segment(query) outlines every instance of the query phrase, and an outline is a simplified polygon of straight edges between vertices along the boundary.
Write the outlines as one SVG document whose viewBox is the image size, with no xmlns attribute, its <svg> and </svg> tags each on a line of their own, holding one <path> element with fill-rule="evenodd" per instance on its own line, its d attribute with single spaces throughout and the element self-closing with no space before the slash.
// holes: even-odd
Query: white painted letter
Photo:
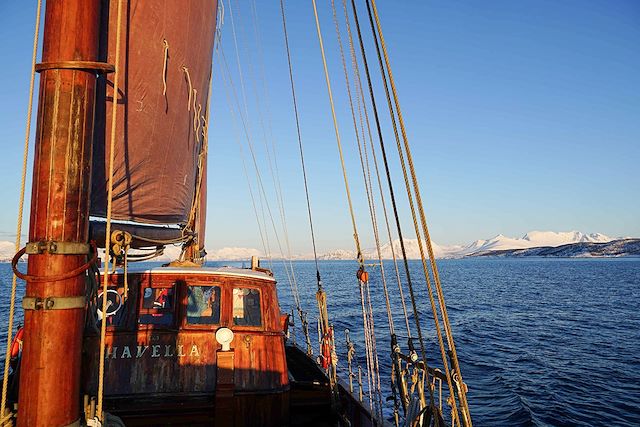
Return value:
<svg viewBox="0 0 640 427">
<path fill-rule="evenodd" d="M 107 350 L 105 354 L 105 358 L 111 358 L 115 359 L 117 356 L 117 348 L 119 347 L 107 347 Z"/>
<path fill-rule="evenodd" d="M 121 356 L 121 358 L 132 358 L 130 351 L 130 350 L 129 346 L 124 346 Z"/>
<path fill-rule="evenodd" d="M 178 352 L 177 356 L 179 357 L 183 357 L 186 355 L 183 352 L 183 347 L 185 346 L 181 345 L 179 345 L 177 346 Z"/>
<path fill-rule="evenodd" d="M 196 345 L 194 344 L 193 344 L 191 349 L 190 356 L 193 356 L 200 357 L 200 353 Z"/>
<path fill-rule="evenodd" d="M 174 355 L 174 354 L 171 347 L 173 347 L 170 345 L 165 345 L 165 352 L 164 357 L 173 357 Z"/>
<path fill-rule="evenodd" d="M 150 346 L 139 346 L 141 345 L 137 346 L 137 353 L 136 358 L 138 358 L 142 357 L 142 356 L 149 347 Z"/>
</svg>

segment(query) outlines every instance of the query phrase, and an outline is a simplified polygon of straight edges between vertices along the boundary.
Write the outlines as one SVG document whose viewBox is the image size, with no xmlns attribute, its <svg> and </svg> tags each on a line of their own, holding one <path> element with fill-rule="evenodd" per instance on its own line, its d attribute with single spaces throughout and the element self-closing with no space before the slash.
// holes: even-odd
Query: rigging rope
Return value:
<svg viewBox="0 0 640 427">
<path fill-rule="evenodd" d="M 358 276 L 361 294 L 361 299 L 363 314 L 363 323 L 365 334 L 365 345 L 371 353 L 367 360 L 371 379 L 375 385 L 375 372 L 373 356 L 373 342 L 370 335 L 374 333 L 374 329 L 370 328 L 373 324 L 373 318 L 368 319 L 364 299 L 365 295 L 363 287 L 368 286 L 368 273 L 365 272 L 365 265 L 360 243 L 351 196 L 342 147 L 340 135 L 328 70 L 324 47 L 315 0 L 312 0 L 317 33 L 323 64 L 324 72 L 330 104 L 334 128 L 340 159 L 347 198 L 353 230 L 353 236 L 357 251 L 357 258 L 360 268 L 358 271 Z"/>
<path fill-rule="evenodd" d="M 379 192 L 387 234 L 389 241 L 398 287 L 400 298 L 402 303 L 404 318 L 409 339 L 411 339 L 411 330 L 409 326 L 409 319 L 407 311 L 403 289 L 390 227 L 388 217 L 385 197 L 378 166 L 376 153 L 374 148 L 369 116 L 364 93 L 353 41 L 353 37 L 350 24 L 346 0 L 342 0 L 343 8 L 348 36 L 351 58 L 355 76 L 358 105 L 360 110 L 360 104 L 363 109 L 370 147 L 374 164 Z M 366 151 L 366 138 L 364 146 Z M 368 185 L 371 189 L 371 184 Z"/>
<path fill-rule="evenodd" d="M 463 417 L 465 417 L 465 425 L 472 426 L 465 389 L 459 365 L 456 351 L 443 293 L 427 224 L 410 148 L 400 106 L 386 46 L 383 35 L 375 0 L 371 0 L 380 42 L 384 56 L 387 71 L 400 126 L 410 171 L 422 228 L 424 235 L 439 304 L 445 331 L 451 355 L 450 356 L 453 367 L 462 386 L 458 387 L 460 403 L 462 408 Z M 369 0 L 366 1 L 370 16 Z"/>
<path fill-rule="evenodd" d="M 111 230 L 111 221 L 113 190 L 114 158 L 116 135 L 118 97 L 120 69 L 120 49 L 122 26 L 122 0 L 117 0 L 116 40 L 115 49 L 115 59 L 114 63 L 115 69 L 113 80 L 113 88 L 110 143 L 108 183 L 107 212 L 106 213 L 105 256 L 106 260 L 104 272 L 102 306 L 102 318 L 100 334 L 100 347 L 97 402 L 96 413 L 97 418 L 103 420 L 104 381 L 105 359 L 106 315 L 108 299 L 109 261 L 109 241 Z"/>
<path fill-rule="evenodd" d="M 244 175 L 245 175 L 254 212 L 263 249 L 270 262 L 271 260 L 271 256 L 267 246 L 263 232 L 263 227 L 260 221 L 251 183 L 245 161 L 241 143 L 239 137 L 236 132 L 236 143 L 238 144 L 243 166 Z M 228 72 L 228 67 L 221 46 L 218 52 L 222 59 L 220 63 L 221 73 L 222 78 L 225 85 L 225 94 L 227 98 L 227 105 L 229 105 L 229 109 L 234 123 L 234 128 L 238 128 L 237 120 L 232 105 L 229 84 L 227 81 L 223 64 L 227 67 L 226 71 Z"/>
<path fill-rule="evenodd" d="M 378 18 L 376 12 L 376 19 L 378 23 L 378 34 L 376 31 L 369 1 L 366 1 L 370 24 L 376 48 L 380 70 L 383 80 L 387 102 L 389 109 L 394 131 L 394 134 L 402 168 L 404 180 L 417 238 L 427 287 L 439 346 L 443 364 L 451 397 L 452 414 L 453 422 L 460 425 L 460 417 L 457 406 L 453 386 L 452 375 L 450 371 L 448 361 L 437 311 L 425 258 L 420 231 L 416 215 L 414 203 L 405 163 L 402 147 L 398 133 L 397 126 L 386 77 L 385 70 L 378 40 L 378 36 L 382 36 Z M 465 413 L 465 407 L 466 399 L 461 398 L 462 410 L 465 417 L 465 424 L 469 424 L 470 420 Z M 389 71 L 389 66 L 388 55 L 384 44 L 383 45 L 384 59 Z M 403 122 L 401 122 L 403 137 L 405 140 L 405 147 L 408 147 Z M 394 90 L 394 99 L 396 106 L 396 110 L 399 105 L 397 101 L 397 95 Z M 392 89 L 396 86 L 392 82 Z M 379 42 L 383 43 L 382 37 Z M 389 76 L 391 81 L 391 73 Z"/>
<path fill-rule="evenodd" d="M 353 237 L 355 242 L 357 253 L 357 258 L 360 265 L 364 267 L 364 259 L 362 254 L 360 242 L 356 224 L 355 217 L 349 184 L 347 176 L 346 169 L 337 119 L 329 75 L 327 65 L 323 42 L 315 0 L 312 0 L 314 11 L 317 32 L 324 69 L 324 73 L 327 86 L 333 122 L 334 128 L 341 164 L 343 176 L 353 230 Z"/>
<path fill-rule="evenodd" d="M 33 102 L 33 98 L 35 77 L 35 67 L 37 56 L 37 52 L 42 0 L 38 0 L 37 5 L 36 12 L 31 65 L 31 74 L 29 88 L 29 97 L 25 130 L 25 136 L 23 154 L 23 158 L 20 193 L 18 207 L 19 205 L 16 230 L 15 252 L 19 251 L 21 244 L 22 225 L 24 208 L 24 203 L 30 134 Z M 17 278 L 15 274 L 12 277 L 12 281 L 10 302 L 7 333 L 7 347 L 5 356 L 2 385 L 2 390 L 0 410 L 0 424 L 4 424 L 4 419 L 7 399 L 9 370 L 11 355 L 11 348 L 13 329 L 17 283 Z"/>
<path fill-rule="evenodd" d="M 391 199 L 394 216 L 403 259 L 404 266 L 416 328 L 423 363 L 428 369 L 424 340 L 420 323 L 420 315 L 417 309 L 417 303 L 412 283 L 400 221 L 388 163 L 384 141 L 382 134 L 381 126 L 374 93 L 365 49 L 359 22 L 357 9 L 355 5 L 355 0 L 351 0 L 351 4 L 359 42 L 363 64 L 368 85 L 372 108 L 374 115 L 383 162 Z M 429 404 L 435 413 L 435 408 L 433 392 L 429 388 L 430 399 Z M 409 343 L 411 348 L 412 344 L 410 339 Z M 386 77 L 382 74 L 383 79 Z"/>
<path fill-rule="evenodd" d="M 297 102 L 291 57 L 286 22 L 286 17 L 284 5 L 284 0 L 280 0 L 280 5 L 283 27 L 283 32 L 285 43 L 288 67 L 292 98 L 293 108 L 296 126 L 297 138 L 303 177 L 304 186 L 307 210 L 309 224 L 315 265 L 316 273 L 316 283 L 318 291 L 322 291 L 322 282 L 319 269 L 314 227 L 311 208 L 303 146 Z M 312 349 L 309 336 L 306 315 L 299 314 L 301 317 L 302 329 L 306 339 L 307 347 L 307 354 L 312 355 Z"/>
<path fill-rule="evenodd" d="M 368 158 L 366 163 L 363 156 L 363 149 L 353 104 L 353 100 L 347 68 L 337 16 L 334 0 L 331 1 L 333 16 L 343 69 L 351 113 L 353 122 L 360 161 L 368 204 L 370 217 L 373 230 L 380 269 L 390 335 L 395 335 L 393 317 L 391 310 L 389 297 L 381 251 L 374 199 L 372 192 L 371 181 L 367 179 L 368 165 Z M 370 340 L 374 365 L 376 382 L 375 384 L 379 414 L 382 418 L 382 401 L 379 370 L 379 361 L 373 321 L 373 312 L 370 293 L 370 287 L 367 280 L 365 287 L 368 313 Z M 362 128 L 362 139 L 365 140 L 364 128 Z M 362 120 L 361 110 L 359 108 L 361 124 Z M 364 149 L 365 156 L 367 156 L 366 148 Z"/>
<path fill-rule="evenodd" d="M 162 78 L 163 82 L 163 96 L 166 96 L 167 87 L 167 83 L 166 79 L 167 75 L 167 70 L 169 55 L 169 45 L 166 39 L 163 39 L 163 59 L 164 57 L 163 66 Z"/>
<path fill-rule="evenodd" d="M 253 79 L 253 86 L 256 97 L 256 104 L 263 135 L 263 139 L 268 163 L 271 176 L 274 182 L 274 186 L 284 237 L 285 247 L 287 251 L 286 262 L 288 263 L 291 274 L 291 287 L 294 300 L 301 322 L 303 322 L 303 312 L 301 307 L 297 280 L 294 267 L 292 260 L 292 253 L 288 230 L 283 194 L 280 180 L 275 143 L 272 133 L 268 136 L 266 131 L 262 109 L 260 108 L 261 104 L 255 79 Z M 251 4 L 252 19 L 256 45 L 257 49 L 260 75 L 263 88 L 265 94 L 264 99 L 266 99 L 265 108 L 268 116 L 269 112 L 268 93 L 264 70 L 264 62 L 261 54 L 262 50 L 259 34 L 256 4 L 255 0 Z M 252 72 L 253 70 L 252 61 L 249 61 Z M 272 156 L 270 153 L 269 146 L 271 146 Z M 266 123 L 271 123 L 268 119 Z"/>
<path fill-rule="evenodd" d="M 351 89 L 341 37 L 334 0 L 331 1 L 333 16 L 343 69 L 349 102 L 354 128 L 364 183 L 374 235 L 381 273 L 383 287 L 384 291 L 387 315 L 390 333 L 394 335 L 394 323 L 390 305 L 381 253 L 378 229 L 376 219 L 374 202 L 370 185 L 367 181 L 366 169 L 363 154 L 362 144 L 357 124 Z"/>
<path fill-rule="evenodd" d="M 278 247 L 283 259 L 286 259 L 278 234 L 277 229 L 269 203 L 260 172 L 252 140 L 249 126 L 247 122 L 249 117 L 248 110 L 248 105 L 246 98 L 244 81 L 240 59 L 234 21 L 233 9 L 229 5 L 229 13 L 234 41 L 236 57 L 238 68 L 242 98 L 244 103 L 245 117 L 240 114 L 243 124 L 248 147 L 250 152 L 257 178 L 260 195 L 264 200 L 269 218 L 272 226 Z M 293 287 L 293 278 L 294 272 L 289 270 L 287 263 L 283 261 L 284 268 L 294 295 L 294 299 L 298 300 L 298 308 L 299 306 L 299 298 L 296 298 L 296 293 Z M 236 103 L 238 101 L 236 95 Z"/>
<path fill-rule="evenodd" d="M 187 105 L 188 107 L 188 111 L 192 110 L 191 109 L 193 91 L 193 87 L 192 84 L 188 67 L 184 66 L 183 65 L 182 69 L 185 75 L 189 88 L 188 92 L 189 94 Z"/>
</svg>

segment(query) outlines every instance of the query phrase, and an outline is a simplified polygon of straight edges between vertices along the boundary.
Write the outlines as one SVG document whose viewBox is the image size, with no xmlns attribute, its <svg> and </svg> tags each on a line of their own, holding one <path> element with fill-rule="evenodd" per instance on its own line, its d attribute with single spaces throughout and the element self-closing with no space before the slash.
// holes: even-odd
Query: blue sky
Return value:
<svg viewBox="0 0 640 427">
<path fill-rule="evenodd" d="M 377 1 L 434 241 L 443 244 L 463 243 L 500 234 L 519 236 L 530 230 L 601 232 L 613 236 L 640 236 L 640 3 L 633 1 L 457 1 Z M 311 252 L 278 1 L 256 1 L 260 43 L 256 43 L 251 1 L 231 2 L 247 99 L 248 122 L 272 212 L 279 227 L 278 210 L 264 147 L 265 140 L 275 145 L 293 252 Z M 354 247 L 310 1 L 287 1 L 287 16 L 314 217 L 320 250 Z M 238 140 L 247 154 L 246 140 L 234 122 L 239 110 L 227 101 L 219 57 L 216 53 L 210 131 L 210 163 L 207 243 L 209 247 L 238 246 L 262 248 L 239 153 Z M 0 140 L 4 151 L 0 159 L 0 195 L 5 207 L 0 213 L 0 240 L 10 240 L 15 229 L 35 2 L 3 2 L 0 6 L 0 39 L 4 40 L 0 73 Z M 317 1 L 356 210 L 359 230 L 366 247 L 373 242 L 329 1 Z M 230 13 L 226 11 L 222 47 L 239 97 L 240 87 Z M 405 234 L 413 235 L 405 196 L 400 202 Z M 396 191 L 402 196 L 402 178 L 395 154 L 392 169 Z M 376 65 L 369 27 L 363 27 L 372 65 Z M 380 108 L 386 103 L 377 72 L 373 73 Z M 383 123 L 389 152 L 395 152 L 389 121 Z M 252 165 L 248 163 L 254 194 L 258 194 Z M 361 22 L 366 25 L 365 10 L 361 7 Z M 272 250 L 277 247 L 270 230 Z"/>
</svg>

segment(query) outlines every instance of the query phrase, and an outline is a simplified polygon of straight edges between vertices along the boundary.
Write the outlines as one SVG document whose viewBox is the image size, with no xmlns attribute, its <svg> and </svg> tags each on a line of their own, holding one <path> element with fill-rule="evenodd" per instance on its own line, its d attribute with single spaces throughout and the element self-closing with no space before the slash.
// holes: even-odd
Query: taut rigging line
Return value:
<svg viewBox="0 0 640 427">
<path fill-rule="evenodd" d="M 434 256 L 423 207 L 410 149 L 396 89 L 375 0 L 366 1 L 370 24 L 375 44 L 386 95 L 403 172 L 419 247 L 430 300 L 434 316 L 434 321 L 451 396 L 455 396 L 450 372 L 438 319 L 436 308 L 421 240 L 419 227 L 417 221 L 403 154 L 399 138 L 385 74 L 385 66 L 388 74 L 397 115 L 400 126 L 415 195 L 428 252 L 433 276 L 444 325 L 445 332 L 450 351 L 451 362 L 457 377 L 456 381 L 458 394 L 465 425 L 472 426 L 466 395 L 465 388 L 460 370 L 443 294 Z M 453 417 L 460 422 L 454 397 L 452 401 Z M 384 58 L 384 65 L 380 49 L 381 45 Z M 375 16 L 375 27 L 373 16 Z"/>
<path fill-rule="evenodd" d="M 460 418 L 456 402 L 452 378 L 440 327 L 437 310 L 431 288 L 430 279 L 426 265 L 424 250 L 421 235 L 416 216 L 415 206 L 407 174 L 403 151 L 401 146 L 394 112 L 394 108 L 390 96 L 385 69 L 382 61 L 382 57 L 378 40 L 378 35 L 375 30 L 370 5 L 368 1 L 366 1 L 369 19 L 375 46 L 382 79 L 391 121 L 393 126 L 394 134 L 404 178 L 406 192 L 408 199 L 420 253 L 432 311 L 435 328 L 442 360 L 447 379 L 447 383 L 451 397 L 452 415 L 454 425 L 460 425 Z"/>
<path fill-rule="evenodd" d="M 317 11 L 316 0 L 312 1 L 317 33 L 323 65 L 324 72 L 330 104 L 335 134 L 341 165 L 353 231 L 353 236 L 357 252 L 357 259 L 360 266 L 357 274 L 361 293 L 363 295 L 363 287 L 368 288 L 368 274 L 365 270 L 365 264 L 358 233 L 348 179 L 346 169 L 337 119 L 326 59 L 322 35 Z M 375 341 L 371 338 L 375 330 L 373 315 L 369 316 L 366 312 L 363 296 L 361 296 L 363 315 L 363 324 L 365 336 L 365 346 L 369 347 L 369 358 L 368 363 L 372 376 L 376 375 L 375 368 L 373 348 Z M 375 377 L 373 377 L 371 382 L 375 384 Z"/>
<path fill-rule="evenodd" d="M 287 265 L 286 257 L 281 244 L 266 193 L 261 175 L 259 169 L 251 136 L 246 119 L 248 120 L 248 105 L 246 99 L 244 82 L 239 55 L 239 51 L 235 29 L 233 11 L 229 3 L 229 13 L 234 41 L 236 57 L 238 67 L 241 90 L 242 98 L 244 102 L 245 112 L 245 118 L 240 114 L 243 123 L 249 149 L 257 178 L 260 194 L 264 199 L 270 221 L 271 222 L 278 247 L 283 257 L 283 265 L 287 274 L 293 296 L 299 313 L 302 313 L 297 286 L 294 276 L 293 264 Z"/>
<path fill-rule="evenodd" d="M 283 233 L 285 244 L 287 251 L 287 259 L 295 292 L 294 299 L 299 299 L 298 284 L 292 261 L 292 254 L 289 236 L 288 229 L 278 165 L 276 149 L 270 122 L 269 95 L 266 83 L 264 68 L 264 61 L 262 55 L 262 46 L 260 42 L 256 4 L 255 0 L 251 4 L 251 13 L 255 38 L 256 48 L 259 65 L 258 68 L 262 85 L 264 91 L 265 107 L 267 117 L 266 121 L 269 126 L 269 132 L 267 136 L 264 117 L 257 86 L 253 78 L 253 84 L 256 100 L 256 105 L 264 139 L 265 150 L 270 172 L 273 180 Z M 303 313 L 298 305 L 300 319 L 303 321 Z M 253 71 L 252 61 L 249 61 L 251 71 Z M 269 146 L 271 146 L 271 155 L 270 153 Z"/>
<path fill-rule="evenodd" d="M 377 106 L 373 89 L 372 82 L 360 27 L 355 1 L 351 0 L 352 9 L 354 14 L 354 19 L 358 36 L 365 73 L 367 80 L 371 102 L 375 120 L 385 171 L 391 199 L 394 216 L 402 253 L 406 277 L 410 295 L 418 339 L 420 346 L 421 356 L 427 372 L 427 376 L 429 375 L 424 340 L 420 323 L 420 316 L 417 308 L 417 304 L 411 278 L 401 226 L 399 218 L 395 196 L 385 148 Z M 436 409 L 433 392 L 429 387 L 431 409 L 434 413 Z M 409 341 L 410 346 L 413 344 Z"/>
<path fill-rule="evenodd" d="M 362 127 L 362 141 L 361 141 L 355 112 L 350 80 L 347 68 L 345 56 L 342 44 L 342 39 L 335 6 L 335 1 L 331 0 L 332 11 L 344 74 L 348 98 L 356 139 L 366 195 L 368 203 L 369 211 L 380 268 L 385 305 L 389 329 L 390 336 L 395 336 L 395 330 L 393 316 L 391 309 L 390 302 L 380 244 L 380 239 L 377 221 L 375 202 L 371 183 L 367 149 L 366 148 L 366 138 L 362 116 L 361 106 L 358 97 L 358 109 L 361 127 Z M 377 345 L 375 334 L 371 333 L 371 342 L 374 359 L 376 374 L 376 389 L 379 408 L 382 408 L 382 400 L 379 370 L 379 360 L 377 350 Z M 373 311 L 371 302 L 370 287 L 366 286 L 367 298 L 370 322 L 373 322 Z M 370 329 L 374 332 L 373 323 L 371 323 Z M 363 154 L 363 145 L 364 147 L 364 157 Z M 381 411 L 379 416 L 382 417 Z"/>
<path fill-rule="evenodd" d="M 244 174 L 246 179 L 253 208 L 263 249 L 270 262 L 271 260 L 271 256 L 266 243 L 263 231 L 263 227 L 260 221 L 251 182 L 246 165 L 241 143 L 238 135 L 236 127 L 238 127 L 237 120 L 232 105 L 229 84 L 225 76 L 225 70 L 223 67 L 222 62 L 226 63 L 221 47 L 217 52 L 223 60 L 220 63 L 221 74 L 225 87 L 225 93 L 230 112 L 236 131 L 235 138 L 238 145 L 243 167 Z"/>
<path fill-rule="evenodd" d="M 297 138 L 302 170 L 305 194 L 308 218 L 316 272 L 317 298 L 319 300 L 319 295 L 324 292 L 322 285 L 321 275 L 319 269 L 314 227 L 311 208 L 303 146 L 295 87 L 288 35 L 286 21 L 286 17 L 284 5 L 284 0 L 280 0 L 280 5 L 283 28 L 283 32 L 285 44 L 291 91 L 293 108 L 296 126 Z M 299 312 L 303 329 L 307 343 L 307 353 L 312 355 L 312 350 L 308 332 L 308 325 L 306 317 L 302 312 Z M 319 306 L 320 316 L 323 315 L 322 307 Z"/>
<path fill-rule="evenodd" d="M 402 304 L 405 323 L 409 339 L 411 339 L 411 331 L 409 324 L 408 315 L 398 266 L 397 259 L 387 213 L 386 202 L 378 166 L 376 153 L 373 144 L 373 140 L 368 112 L 361 80 L 358 63 L 356 57 L 347 7 L 346 0 L 342 0 L 343 7 L 352 63 L 355 78 L 358 104 L 360 116 L 360 120 L 362 123 L 362 114 L 360 107 L 364 110 L 364 114 L 369 142 L 375 169 L 380 198 L 383 209 L 386 229 L 392 255 L 400 297 Z M 366 152 L 366 137 L 364 147 Z M 371 182 L 368 187 L 372 188 Z M 369 160 L 366 154 L 365 159 Z M 369 176 L 369 182 L 371 181 Z"/>
</svg>

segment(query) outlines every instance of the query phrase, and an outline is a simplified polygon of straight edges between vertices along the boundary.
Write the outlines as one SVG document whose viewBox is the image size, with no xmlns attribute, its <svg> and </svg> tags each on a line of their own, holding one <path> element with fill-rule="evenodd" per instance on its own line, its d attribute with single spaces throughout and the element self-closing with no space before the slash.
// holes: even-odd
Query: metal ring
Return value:
<svg viewBox="0 0 640 427">
<path fill-rule="evenodd" d="M 19 271 L 17 267 L 19 260 L 26 252 L 26 246 L 16 253 L 12 260 L 12 268 L 15 275 L 19 278 L 25 281 L 38 282 L 52 282 L 64 280 L 80 275 L 90 268 L 90 266 L 97 261 L 98 253 L 95 241 L 90 242 L 94 252 L 93 257 L 88 262 L 77 268 L 66 273 L 50 276 L 38 276 L 25 274 Z"/>
<path fill-rule="evenodd" d="M 35 71 L 38 72 L 55 69 L 69 69 L 74 70 L 89 71 L 102 74 L 115 72 L 115 67 L 114 65 L 102 62 L 90 61 L 57 61 L 55 62 L 44 62 L 35 65 Z"/>
</svg>

